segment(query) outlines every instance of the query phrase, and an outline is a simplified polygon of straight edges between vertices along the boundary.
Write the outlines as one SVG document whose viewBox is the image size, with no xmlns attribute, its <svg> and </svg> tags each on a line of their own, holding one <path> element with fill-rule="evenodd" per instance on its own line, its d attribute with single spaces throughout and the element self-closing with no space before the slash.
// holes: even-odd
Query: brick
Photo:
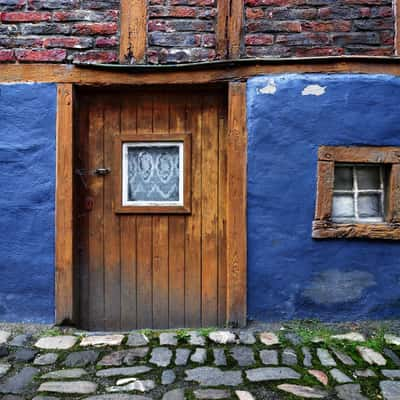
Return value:
<svg viewBox="0 0 400 400">
<path fill-rule="evenodd" d="M 263 18 L 264 16 L 264 10 L 261 8 L 247 8 L 245 12 L 246 14 L 246 18 L 251 19 L 256 19 Z"/>
<path fill-rule="evenodd" d="M 51 13 L 49 12 L 5 12 L 1 14 L 1 20 L 3 23 L 14 22 L 35 22 L 50 21 L 52 17 Z"/>
<path fill-rule="evenodd" d="M 375 45 L 380 45 L 380 38 L 378 34 L 374 32 L 351 32 L 349 33 L 336 33 L 332 35 L 332 39 L 334 44 L 338 45 L 341 47 L 351 44 L 357 44 L 364 45 L 362 44 Z"/>
<path fill-rule="evenodd" d="M 90 50 L 90 51 L 78 53 L 73 54 L 72 58 L 74 63 L 89 63 L 87 64 L 96 63 L 114 63 L 118 62 L 118 55 L 116 51 L 102 51 Z"/>
<path fill-rule="evenodd" d="M 393 46 L 394 44 L 394 32 L 392 31 L 384 31 L 386 32 L 381 32 L 379 33 L 381 45 L 386 46 Z"/>
<path fill-rule="evenodd" d="M 115 23 L 77 23 L 72 26 L 72 33 L 79 35 L 112 35 L 117 33 L 118 29 L 118 25 Z"/>
<path fill-rule="evenodd" d="M 193 62 L 210 61 L 215 59 L 216 54 L 214 49 L 192 48 L 188 48 L 184 49 L 161 49 L 158 51 L 154 49 L 150 49 L 147 53 L 147 58 L 149 63 L 154 64 L 175 64 Z"/>
<path fill-rule="evenodd" d="M 24 8 L 26 4 L 26 0 L 0 0 L 0 10 L 7 11 L 9 11 L 20 10 Z"/>
<path fill-rule="evenodd" d="M 0 35 L 11 35 L 15 34 L 18 30 L 17 26 L 15 25 L 4 25 L 0 24 Z"/>
<path fill-rule="evenodd" d="M 187 18 L 194 18 L 196 15 L 196 9 L 192 7 L 162 7 L 150 6 L 148 11 L 149 13 L 149 17 L 166 17 Z"/>
<path fill-rule="evenodd" d="M 346 46 L 345 49 L 345 54 L 359 55 L 378 56 L 392 56 L 394 51 L 393 47 L 378 47 L 372 48 L 368 46 Z"/>
<path fill-rule="evenodd" d="M 28 9 L 39 10 L 45 10 L 66 9 L 75 9 L 79 8 L 79 0 L 28 0 Z"/>
<path fill-rule="evenodd" d="M 274 40 L 274 36 L 270 34 L 249 34 L 245 36 L 245 44 L 248 45 L 259 46 L 272 45 Z"/>
<path fill-rule="evenodd" d="M 300 34 L 284 35 L 277 35 L 275 42 L 278 44 L 282 44 L 292 46 L 306 46 L 325 45 L 330 43 L 330 38 L 327 34 L 323 33 L 298 33 Z"/>
<path fill-rule="evenodd" d="M 10 62 L 15 61 L 15 57 L 14 50 L 12 50 L 0 49 L 0 62 Z"/>
<path fill-rule="evenodd" d="M 120 0 L 81 0 L 81 8 L 84 9 L 106 10 L 114 9 L 117 10 L 120 8 Z"/>
<path fill-rule="evenodd" d="M 151 32 L 148 37 L 150 46 L 175 47 L 195 47 L 201 45 L 201 36 L 194 34 L 179 34 L 169 33 L 155 32 Z"/>
<path fill-rule="evenodd" d="M 155 19 L 151 19 L 148 23 L 148 31 L 150 32 L 154 31 L 169 32 L 189 32 L 193 31 L 198 32 L 214 32 L 214 24 L 212 21 L 200 20 L 195 20 L 179 19 L 175 20 Z"/>
<path fill-rule="evenodd" d="M 61 34 L 68 35 L 71 30 L 70 26 L 65 24 L 47 23 L 40 23 L 36 24 L 21 24 L 21 31 L 22 35 L 54 35 Z"/>
<path fill-rule="evenodd" d="M 50 50 L 44 49 L 16 49 L 15 52 L 17 60 L 21 62 L 61 62 L 65 60 L 67 55 L 66 50 L 62 49 L 54 49 Z"/>
<path fill-rule="evenodd" d="M 302 28 L 300 22 L 296 21 L 266 21 L 264 20 L 259 22 L 252 22 L 247 25 L 248 32 L 301 32 Z"/>
<path fill-rule="evenodd" d="M 302 23 L 302 31 L 327 32 L 350 32 L 352 28 L 352 21 L 342 21 L 322 22 L 311 21 Z"/>
<path fill-rule="evenodd" d="M 370 19 L 366 20 L 357 20 L 352 23 L 354 23 L 354 27 L 358 29 L 359 30 L 371 31 L 384 30 L 389 30 L 393 29 L 394 31 L 394 21 L 391 19 Z"/>
<path fill-rule="evenodd" d="M 361 17 L 360 9 L 358 8 L 342 6 L 337 6 L 333 7 L 323 7 L 318 10 L 318 17 L 322 19 L 347 19 L 349 20 L 359 18 Z"/>
<path fill-rule="evenodd" d="M 0 39 L 0 47 L 11 48 L 21 47 L 24 48 L 38 47 L 42 47 L 43 43 L 43 38 L 39 37 L 13 37 L 1 36 Z"/>
<path fill-rule="evenodd" d="M 295 56 L 298 57 L 309 57 L 330 56 L 339 56 L 344 54 L 344 49 L 339 47 L 317 47 L 311 48 L 307 47 L 305 48 L 296 48 L 295 52 Z"/>
<path fill-rule="evenodd" d="M 346 4 L 355 5 L 378 5 L 391 4 L 391 1 L 383 0 L 344 0 L 345 5 Z"/>
<path fill-rule="evenodd" d="M 43 40 L 43 46 L 46 48 L 57 48 L 78 49 L 85 49 L 93 47 L 93 38 L 69 37 L 50 37 L 52 38 L 47 38 Z"/>
<path fill-rule="evenodd" d="M 260 46 L 252 46 L 246 47 L 246 56 L 253 57 L 272 57 L 270 56 L 277 57 L 275 56 L 282 57 L 290 57 L 292 54 L 293 49 L 289 47 L 282 46 L 278 45 L 274 45 L 272 46 L 266 46 L 268 47 Z"/>
<path fill-rule="evenodd" d="M 118 46 L 119 42 L 117 38 L 115 37 L 97 37 L 95 41 L 95 47 L 102 48 L 109 48 Z"/>
<path fill-rule="evenodd" d="M 111 21 L 114 22 L 118 21 L 118 11 L 113 10 L 106 12 L 99 12 L 88 10 L 75 10 L 73 11 L 57 11 L 53 13 L 53 20 L 59 22 L 73 22 L 77 21 L 98 22 L 107 22 Z"/>
<path fill-rule="evenodd" d="M 216 38 L 215 34 L 203 34 L 201 37 L 201 46 L 203 47 L 210 48 L 214 48 L 216 45 Z"/>
<path fill-rule="evenodd" d="M 174 6 L 177 5 L 186 5 L 195 6 L 206 7 L 213 6 L 216 4 L 216 0 L 170 0 L 170 4 Z"/>
</svg>

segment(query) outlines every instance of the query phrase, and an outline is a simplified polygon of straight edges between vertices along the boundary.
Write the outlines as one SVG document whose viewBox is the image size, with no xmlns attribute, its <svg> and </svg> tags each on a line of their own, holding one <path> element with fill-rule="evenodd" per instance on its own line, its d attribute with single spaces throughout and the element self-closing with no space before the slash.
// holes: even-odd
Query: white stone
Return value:
<svg viewBox="0 0 400 400">
<path fill-rule="evenodd" d="M 155 388 L 155 384 L 154 381 L 150 380 L 136 380 L 134 381 L 129 383 L 123 386 L 112 386 L 107 388 L 106 391 L 109 392 L 117 392 L 134 391 L 134 390 L 142 392 L 146 392 L 151 390 Z"/>
<path fill-rule="evenodd" d="M 400 344 L 400 337 L 392 334 L 385 334 L 384 337 L 385 341 L 389 344 L 399 346 Z"/>
<path fill-rule="evenodd" d="M 103 377 L 124 376 L 132 376 L 145 373 L 151 371 L 151 368 L 143 365 L 139 366 L 130 367 L 114 368 L 109 368 L 100 370 L 96 372 L 96 376 L 99 377 Z"/>
<path fill-rule="evenodd" d="M 364 360 L 366 362 L 371 365 L 376 364 L 374 365 L 382 366 L 386 365 L 386 361 L 384 357 L 379 353 L 369 348 L 360 346 L 355 347 L 359 353 Z"/>
<path fill-rule="evenodd" d="M 232 332 L 226 331 L 214 331 L 216 332 L 211 332 L 209 335 L 210 340 L 218 344 L 224 344 L 235 343 L 236 341 L 236 337 Z"/>
<path fill-rule="evenodd" d="M 55 382 L 46 382 L 40 385 L 38 391 L 41 392 L 63 393 L 68 394 L 90 394 L 96 392 L 98 384 L 87 381 L 57 381 Z"/>
<path fill-rule="evenodd" d="M 104 346 L 120 346 L 124 338 L 124 335 L 103 335 L 101 336 L 88 336 L 83 338 L 80 344 L 80 346 L 84 347 L 89 346 L 103 347 Z"/>
<path fill-rule="evenodd" d="M 41 377 L 43 379 L 74 379 L 79 378 L 85 375 L 87 375 L 87 373 L 84 369 L 76 368 L 74 369 L 68 369 L 62 370 L 52 371 L 46 374 Z"/>
<path fill-rule="evenodd" d="M 0 377 L 5 375 L 9 370 L 11 367 L 11 365 L 6 363 L 2 363 L 4 364 L 0 364 Z"/>
<path fill-rule="evenodd" d="M 169 332 L 165 332 L 160 334 L 159 339 L 159 340 L 161 346 L 167 345 L 165 346 L 177 346 L 178 342 L 177 334 Z"/>
<path fill-rule="evenodd" d="M 275 333 L 271 332 L 264 332 L 260 334 L 260 341 L 264 344 L 268 346 L 276 345 L 280 343 L 278 336 Z"/>
<path fill-rule="evenodd" d="M 11 335 L 11 333 L 7 331 L 1 330 L 0 331 L 0 344 L 3 344 L 7 342 Z"/>
<path fill-rule="evenodd" d="M 207 352 L 206 349 L 202 348 L 197 348 L 190 358 L 191 361 L 197 363 L 203 364 L 206 360 L 207 356 Z"/>
<path fill-rule="evenodd" d="M 365 339 L 364 335 L 361 334 L 356 332 L 351 332 L 344 334 L 340 334 L 331 336 L 332 339 L 337 340 L 342 340 L 357 342 L 365 342 L 366 339 Z"/>
<path fill-rule="evenodd" d="M 36 342 L 35 347 L 42 349 L 51 350 L 66 350 L 72 348 L 77 342 L 78 338 L 74 336 L 64 335 L 62 336 L 53 336 L 45 337 L 41 338 Z"/>
<path fill-rule="evenodd" d="M 235 393 L 239 400 L 255 400 L 253 396 L 250 392 L 237 390 Z"/>
<path fill-rule="evenodd" d="M 322 348 L 318 348 L 317 351 L 317 355 L 320 361 L 323 366 L 335 366 L 337 365 L 336 362 L 330 354 L 328 350 Z"/>
<path fill-rule="evenodd" d="M 323 398 L 327 396 L 328 392 L 310 387 L 290 384 L 282 384 L 277 386 L 280 390 L 302 397 L 307 398 Z"/>
</svg>

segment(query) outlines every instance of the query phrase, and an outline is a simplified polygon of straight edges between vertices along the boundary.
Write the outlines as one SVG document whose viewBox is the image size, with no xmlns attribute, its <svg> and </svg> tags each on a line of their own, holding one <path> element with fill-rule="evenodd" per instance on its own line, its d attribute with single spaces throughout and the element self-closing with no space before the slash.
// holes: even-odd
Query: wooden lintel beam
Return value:
<svg viewBox="0 0 400 400">
<path fill-rule="evenodd" d="M 74 210 L 73 185 L 73 112 L 74 103 L 73 84 L 59 84 L 57 90 L 57 116 L 56 133 L 57 137 L 56 164 L 56 278 L 56 323 L 58 324 L 74 322 L 74 281 L 73 277 L 74 257 L 74 220 L 73 216 Z"/>
</svg>

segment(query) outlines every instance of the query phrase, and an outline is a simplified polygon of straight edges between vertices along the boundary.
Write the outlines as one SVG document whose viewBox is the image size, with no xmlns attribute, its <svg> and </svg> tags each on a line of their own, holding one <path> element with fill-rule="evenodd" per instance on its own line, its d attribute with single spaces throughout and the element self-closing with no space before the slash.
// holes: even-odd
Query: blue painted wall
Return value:
<svg viewBox="0 0 400 400">
<path fill-rule="evenodd" d="M 316 318 L 327 321 L 400 317 L 400 243 L 383 241 L 331 240 L 316 241 L 311 238 L 311 226 L 314 213 L 316 186 L 317 150 L 319 145 L 400 145 L 400 79 L 392 76 L 376 75 L 309 75 L 281 75 L 257 77 L 249 80 L 248 85 L 248 300 L 250 318 L 267 321 L 303 318 Z M 322 86 L 314 94 L 302 95 L 303 90 L 310 85 Z"/>
<path fill-rule="evenodd" d="M 0 85 L 0 305 L 0 321 L 54 322 L 54 204 L 55 182 L 55 131 L 56 109 L 56 86 L 47 84 L 20 84 L 16 85 Z"/>
</svg>

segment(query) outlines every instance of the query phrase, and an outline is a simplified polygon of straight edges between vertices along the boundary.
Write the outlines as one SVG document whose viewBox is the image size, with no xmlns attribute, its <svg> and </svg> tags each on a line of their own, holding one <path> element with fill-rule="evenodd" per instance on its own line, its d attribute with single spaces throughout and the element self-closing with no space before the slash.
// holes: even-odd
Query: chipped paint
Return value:
<svg viewBox="0 0 400 400">
<path fill-rule="evenodd" d="M 274 95 L 276 93 L 277 89 L 274 79 L 270 79 L 269 78 L 268 83 L 265 87 L 259 89 L 259 93 L 264 94 Z"/>
<path fill-rule="evenodd" d="M 311 84 L 309 85 L 308 85 L 303 89 L 302 94 L 303 96 L 307 96 L 311 95 L 316 96 L 320 96 L 326 93 L 326 87 L 321 86 L 317 84 Z"/>
</svg>

